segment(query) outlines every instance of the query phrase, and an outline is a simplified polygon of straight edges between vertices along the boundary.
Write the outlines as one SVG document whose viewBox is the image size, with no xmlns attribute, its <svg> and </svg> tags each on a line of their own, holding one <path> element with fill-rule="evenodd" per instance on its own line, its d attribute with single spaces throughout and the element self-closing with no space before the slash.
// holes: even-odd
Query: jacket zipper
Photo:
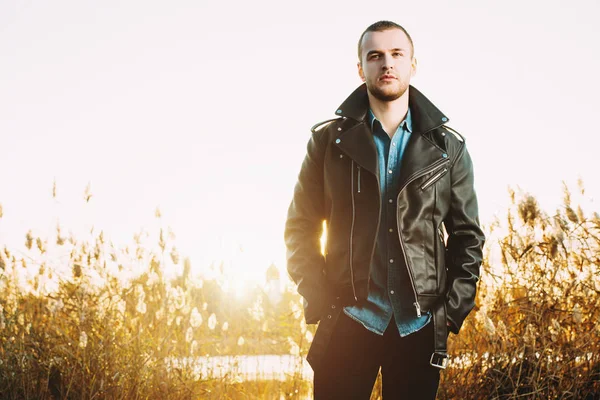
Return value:
<svg viewBox="0 0 600 400">
<path fill-rule="evenodd" d="M 353 237 L 355 221 L 355 215 L 356 213 L 355 209 L 354 188 L 354 160 L 352 160 L 351 167 L 351 187 L 352 209 L 352 219 L 350 237 L 349 249 L 350 269 L 352 288 L 355 301 L 358 301 L 355 288 L 353 268 Z"/>
<path fill-rule="evenodd" d="M 400 225 L 398 222 L 398 233 L 399 241 L 401 246 L 406 267 L 408 271 L 410 280 L 414 295 L 416 301 L 412 304 L 415 306 L 416 312 L 417 317 L 422 317 L 421 308 L 418 299 L 416 288 L 414 282 L 414 277 L 411 268 L 409 267 L 408 260 L 406 256 L 406 252 L 401 233 Z M 402 187 L 399 192 L 396 201 L 396 205 L 398 202 L 398 198 L 402 191 L 412 182 L 418 178 L 432 172 L 436 170 L 439 166 L 449 162 L 449 159 L 445 158 L 436 162 L 431 166 L 425 169 L 414 174 L 407 181 Z"/>
<path fill-rule="evenodd" d="M 409 178 L 406 183 L 402 186 L 399 192 L 400 193 L 411 183 L 416 179 L 427 174 L 432 172 L 439 168 L 442 165 L 450 162 L 449 158 L 444 158 L 437 161 L 430 166 L 415 173 L 411 176 Z"/>
<path fill-rule="evenodd" d="M 359 165 L 357 166 L 358 172 L 358 185 L 357 192 L 360 193 L 361 191 L 361 169 Z"/>
<path fill-rule="evenodd" d="M 448 170 L 449 169 L 445 168 L 444 169 L 425 182 L 421 187 L 422 190 L 425 190 L 439 180 Z"/>
<path fill-rule="evenodd" d="M 413 303 L 416 309 L 416 313 L 417 317 L 421 317 L 422 316 L 420 306 L 417 300 L 415 303 Z"/>
</svg>

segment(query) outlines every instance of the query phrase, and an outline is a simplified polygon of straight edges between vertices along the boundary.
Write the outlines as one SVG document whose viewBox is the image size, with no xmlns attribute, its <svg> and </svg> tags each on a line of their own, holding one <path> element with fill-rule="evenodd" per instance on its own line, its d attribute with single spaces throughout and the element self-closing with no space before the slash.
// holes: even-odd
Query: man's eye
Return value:
<svg viewBox="0 0 600 400">
<path fill-rule="evenodd" d="M 403 53 L 400 52 L 396 52 L 392 54 L 394 55 L 392 56 L 399 57 L 403 56 Z"/>
<path fill-rule="evenodd" d="M 379 57 L 379 55 L 378 54 L 374 54 L 370 56 L 370 59 L 378 59 Z"/>
</svg>

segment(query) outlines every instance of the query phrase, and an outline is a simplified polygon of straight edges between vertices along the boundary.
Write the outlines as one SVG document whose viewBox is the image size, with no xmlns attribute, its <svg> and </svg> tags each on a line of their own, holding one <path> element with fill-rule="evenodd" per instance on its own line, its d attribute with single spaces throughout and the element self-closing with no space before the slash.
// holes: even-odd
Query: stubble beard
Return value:
<svg viewBox="0 0 600 400">
<path fill-rule="evenodd" d="M 403 96 L 409 86 L 399 82 L 399 86 L 393 90 L 387 90 L 377 86 L 376 84 L 372 84 L 366 81 L 367 89 L 372 96 L 381 101 L 386 102 L 390 102 L 394 101 Z"/>
</svg>

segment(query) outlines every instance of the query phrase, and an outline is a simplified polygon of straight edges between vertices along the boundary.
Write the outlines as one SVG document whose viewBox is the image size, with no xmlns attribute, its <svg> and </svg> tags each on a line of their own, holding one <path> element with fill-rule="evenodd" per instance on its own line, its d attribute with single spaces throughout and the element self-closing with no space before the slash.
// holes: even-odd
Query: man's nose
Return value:
<svg viewBox="0 0 600 400">
<path fill-rule="evenodd" d="M 393 57 L 389 54 L 384 54 L 383 59 L 382 68 L 385 70 L 393 68 Z"/>
</svg>

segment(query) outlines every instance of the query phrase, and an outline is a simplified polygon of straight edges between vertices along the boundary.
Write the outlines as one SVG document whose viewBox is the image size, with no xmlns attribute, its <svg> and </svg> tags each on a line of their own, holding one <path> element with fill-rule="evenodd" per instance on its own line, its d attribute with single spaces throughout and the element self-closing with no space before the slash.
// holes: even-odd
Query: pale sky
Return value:
<svg viewBox="0 0 600 400">
<path fill-rule="evenodd" d="M 549 211 L 559 205 L 562 179 L 574 185 L 578 176 L 584 178 L 590 197 L 599 198 L 600 188 L 595 175 L 600 130 L 594 120 L 600 107 L 600 54 L 599 1 L 460 1 L 404 2 L 308 1 L 300 2 L 112 1 L 36 1 L 2 0 L 0 6 L 0 201 L 5 213 L 0 222 L 0 243 L 21 247 L 28 228 L 45 235 L 57 221 L 75 230 L 92 223 L 118 242 L 129 241 L 133 233 L 152 222 L 155 208 L 160 205 L 165 221 L 175 231 L 180 252 L 190 255 L 197 268 L 216 258 L 228 256 L 241 244 L 256 270 L 275 262 L 283 269 L 285 253 L 282 235 L 285 216 L 311 127 L 315 122 L 334 117 L 334 110 L 360 82 L 356 69 L 356 42 L 363 29 L 379 19 L 390 19 L 403 25 L 412 35 L 419 69 L 412 82 L 450 118 L 449 125 L 464 134 L 474 162 L 482 221 L 487 223 L 507 206 L 507 186 L 519 186 L 535 195 Z M 89 181 L 94 197 L 84 208 L 83 192 Z M 58 201 L 51 199 L 52 180 L 57 179 Z"/>
</svg>

